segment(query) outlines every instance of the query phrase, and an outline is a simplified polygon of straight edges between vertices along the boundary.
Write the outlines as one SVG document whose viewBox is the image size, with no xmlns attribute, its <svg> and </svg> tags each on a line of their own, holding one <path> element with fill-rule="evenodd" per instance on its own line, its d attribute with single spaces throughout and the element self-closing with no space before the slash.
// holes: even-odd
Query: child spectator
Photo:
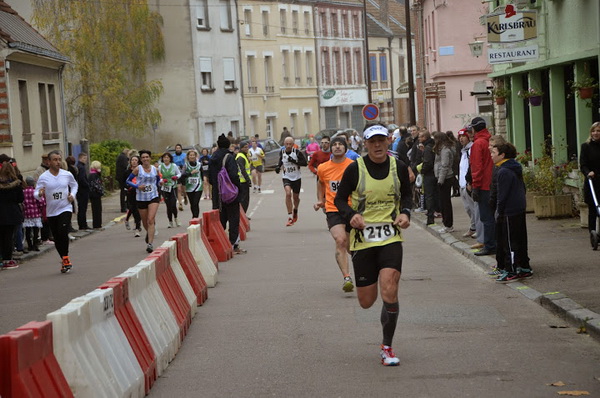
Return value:
<svg viewBox="0 0 600 398">
<path fill-rule="evenodd" d="M 35 180 L 32 176 L 26 177 L 26 187 L 24 190 L 24 200 L 23 204 L 24 210 L 24 220 L 23 224 L 25 228 L 25 236 L 29 251 L 39 251 L 39 231 L 42 227 L 42 217 L 45 212 L 45 198 L 43 195 L 39 200 L 34 197 L 35 185 Z"/>
</svg>

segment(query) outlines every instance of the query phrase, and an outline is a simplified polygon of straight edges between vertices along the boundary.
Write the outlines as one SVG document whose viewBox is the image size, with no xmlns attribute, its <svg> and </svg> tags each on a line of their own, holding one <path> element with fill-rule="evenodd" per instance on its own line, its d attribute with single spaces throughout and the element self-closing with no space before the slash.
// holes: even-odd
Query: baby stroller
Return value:
<svg viewBox="0 0 600 398">
<path fill-rule="evenodd" d="M 597 250 L 600 238 L 600 208 L 597 197 L 595 192 L 593 183 L 591 178 L 587 178 L 590 186 L 591 193 L 595 207 L 596 211 L 596 226 L 595 230 L 592 230 L 590 234 L 590 239 L 593 250 Z"/>
</svg>

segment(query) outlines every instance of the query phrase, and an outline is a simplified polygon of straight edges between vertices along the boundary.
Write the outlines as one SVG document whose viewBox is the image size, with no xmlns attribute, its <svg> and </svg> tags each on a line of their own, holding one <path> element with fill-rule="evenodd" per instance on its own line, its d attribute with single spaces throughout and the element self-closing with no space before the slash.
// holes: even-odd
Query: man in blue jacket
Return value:
<svg viewBox="0 0 600 398">
<path fill-rule="evenodd" d="M 533 273 L 529 263 L 527 238 L 525 186 L 523 180 L 521 165 L 515 160 L 517 153 L 515 147 L 510 143 L 506 142 L 501 144 L 496 144 L 490 148 L 491 158 L 497 168 L 496 177 L 497 200 L 495 206 L 496 225 L 497 253 L 496 257 L 498 264 L 504 271 L 495 281 L 501 283 L 508 283 L 531 277 Z"/>
</svg>

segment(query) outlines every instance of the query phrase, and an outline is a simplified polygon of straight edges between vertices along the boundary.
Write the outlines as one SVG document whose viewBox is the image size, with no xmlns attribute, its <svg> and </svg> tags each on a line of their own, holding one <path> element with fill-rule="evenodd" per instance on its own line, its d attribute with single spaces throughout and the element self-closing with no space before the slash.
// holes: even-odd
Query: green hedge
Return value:
<svg viewBox="0 0 600 398">
<path fill-rule="evenodd" d="M 102 166 L 102 174 L 105 178 L 110 176 L 114 179 L 116 176 L 115 166 L 118 155 L 122 152 L 124 148 L 131 148 L 132 146 L 129 142 L 122 140 L 108 140 L 98 143 L 90 144 L 90 162 L 96 160 L 101 162 Z"/>
</svg>

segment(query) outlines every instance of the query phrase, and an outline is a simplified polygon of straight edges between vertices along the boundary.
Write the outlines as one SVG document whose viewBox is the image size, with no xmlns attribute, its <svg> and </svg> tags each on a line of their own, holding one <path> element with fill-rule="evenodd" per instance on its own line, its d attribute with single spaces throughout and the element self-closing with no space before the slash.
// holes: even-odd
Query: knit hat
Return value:
<svg viewBox="0 0 600 398">
<path fill-rule="evenodd" d="M 35 185 L 35 179 L 31 176 L 27 176 L 25 179 L 26 184 L 31 187 Z"/>
<path fill-rule="evenodd" d="M 348 146 L 347 142 L 344 136 L 337 136 L 331 140 L 331 146 L 332 148 L 335 143 L 340 143 L 344 146 L 345 150 L 346 152 L 348 148 Z"/>
<path fill-rule="evenodd" d="M 460 129 L 457 134 L 458 136 L 459 137 L 463 135 L 467 135 L 468 137 L 468 132 L 466 128 L 462 128 L 464 129 Z"/>
<path fill-rule="evenodd" d="M 229 148 L 231 144 L 228 138 L 223 134 L 222 134 L 218 137 L 217 144 L 219 148 L 229 149 L 227 148 Z"/>
</svg>

